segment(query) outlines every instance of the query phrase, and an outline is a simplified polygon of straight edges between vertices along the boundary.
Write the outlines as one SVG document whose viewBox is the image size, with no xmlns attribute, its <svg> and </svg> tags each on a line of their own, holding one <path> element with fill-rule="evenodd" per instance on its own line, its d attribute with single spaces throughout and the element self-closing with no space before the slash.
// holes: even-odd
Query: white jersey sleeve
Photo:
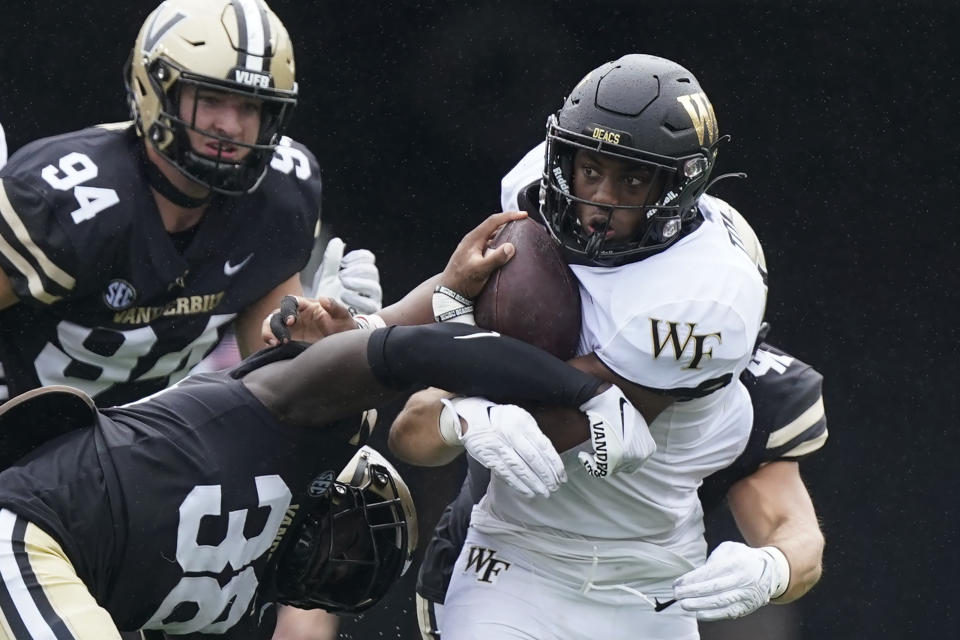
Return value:
<svg viewBox="0 0 960 640">
<path fill-rule="evenodd" d="M 514 211 L 519 210 L 518 197 L 520 191 L 535 181 L 541 178 L 544 164 L 546 143 L 542 142 L 526 153 L 519 163 L 504 176 L 501 181 L 501 211 Z"/>
</svg>

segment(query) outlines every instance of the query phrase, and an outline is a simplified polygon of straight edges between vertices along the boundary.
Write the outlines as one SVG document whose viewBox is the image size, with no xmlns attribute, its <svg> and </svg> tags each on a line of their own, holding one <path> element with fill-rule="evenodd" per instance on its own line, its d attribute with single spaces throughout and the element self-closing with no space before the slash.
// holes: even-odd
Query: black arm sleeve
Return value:
<svg viewBox="0 0 960 640">
<path fill-rule="evenodd" d="M 405 390 L 415 386 L 435 386 L 455 393 L 484 396 L 495 402 L 527 402 L 557 406 L 578 407 L 594 395 L 603 381 L 578 370 L 544 351 L 515 339 L 471 326 L 458 323 L 407 326 L 396 326 L 374 331 L 369 339 L 367 351 L 368 363 L 379 382 L 390 389 Z"/>
</svg>

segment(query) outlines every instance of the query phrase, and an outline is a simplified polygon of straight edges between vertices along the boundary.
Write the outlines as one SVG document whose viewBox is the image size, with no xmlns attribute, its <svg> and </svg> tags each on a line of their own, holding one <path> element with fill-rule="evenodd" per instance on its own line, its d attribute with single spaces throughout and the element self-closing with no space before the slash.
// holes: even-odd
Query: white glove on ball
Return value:
<svg viewBox="0 0 960 640">
<path fill-rule="evenodd" d="M 312 295 L 329 297 L 335 299 L 355 313 L 374 314 L 382 308 L 382 290 L 374 254 L 367 249 L 356 249 L 344 254 L 345 244 L 339 237 L 334 237 L 327 243 L 322 261 L 315 274 L 312 285 Z"/>
<path fill-rule="evenodd" d="M 617 386 L 612 386 L 580 406 L 580 411 L 586 414 L 589 421 L 593 453 L 580 452 L 577 457 L 589 474 L 604 479 L 615 473 L 630 473 L 636 471 L 656 450 L 656 445 L 649 431 L 648 425 L 643 417 L 626 398 Z"/>
<path fill-rule="evenodd" d="M 783 553 L 774 546 L 755 548 L 736 542 L 726 541 L 719 545 L 710 555 L 704 565 L 685 574 L 674 582 L 674 596 L 684 610 L 695 612 L 699 620 L 709 621 L 742 617 L 754 611 L 785 592 L 789 584 L 790 574 L 789 564 Z"/>
<path fill-rule="evenodd" d="M 468 453 L 511 487 L 526 497 L 547 496 L 567 480 L 562 460 L 550 441 L 542 432 L 534 419 L 527 411 L 515 405 L 500 405 L 483 398 L 472 397 L 443 399 L 444 405 L 453 411 L 468 424 L 465 433 L 460 428 L 460 421 L 456 422 L 457 434 Z"/>
</svg>

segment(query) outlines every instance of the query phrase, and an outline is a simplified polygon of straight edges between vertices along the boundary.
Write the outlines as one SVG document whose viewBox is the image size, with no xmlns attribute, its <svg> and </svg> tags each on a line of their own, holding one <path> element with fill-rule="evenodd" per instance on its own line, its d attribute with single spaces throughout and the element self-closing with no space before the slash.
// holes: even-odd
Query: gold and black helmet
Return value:
<svg viewBox="0 0 960 640">
<path fill-rule="evenodd" d="M 279 19 L 262 0 L 166 0 L 149 15 L 139 33 L 125 71 L 125 80 L 130 106 L 138 131 L 158 153 L 189 178 L 220 193 L 235 195 L 252 191 L 257 187 L 288 124 L 297 101 L 293 50 L 287 31 Z M 198 129 L 191 117 L 181 117 L 179 105 L 182 91 L 187 85 L 202 91 L 220 91 L 255 99 L 261 102 L 260 129 L 255 143 L 247 144 Z M 228 144 L 250 148 L 240 162 L 230 162 L 218 156 L 210 157 L 194 152 L 186 135 L 188 128 Z"/>
<path fill-rule="evenodd" d="M 540 192 L 542 218 L 571 263 L 610 267 L 640 260 L 665 249 L 682 236 L 683 229 L 696 215 L 696 202 L 708 186 L 719 142 L 717 122 L 712 105 L 694 75 L 676 62 L 649 55 L 631 54 L 606 63 L 588 73 L 571 92 L 560 109 L 547 119 L 546 154 Z M 634 238 L 614 244 L 598 233 L 590 234 L 580 226 L 576 213 L 576 202 L 612 210 L 608 205 L 578 199 L 572 191 L 573 157 L 577 150 L 585 150 L 645 168 L 659 188 L 651 191 L 645 204 L 615 207 L 641 211 L 645 221 Z"/>
</svg>

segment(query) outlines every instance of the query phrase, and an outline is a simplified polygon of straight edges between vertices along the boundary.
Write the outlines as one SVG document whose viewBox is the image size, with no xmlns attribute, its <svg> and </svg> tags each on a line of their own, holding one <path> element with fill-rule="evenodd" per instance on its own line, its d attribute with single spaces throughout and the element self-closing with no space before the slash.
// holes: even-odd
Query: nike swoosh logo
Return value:
<svg viewBox="0 0 960 640">
<path fill-rule="evenodd" d="M 482 332 L 458 336 L 456 336 L 452 339 L 459 339 L 463 340 L 479 338 L 488 337 L 501 337 L 501 334 L 493 331 L 486 332 Z"/>
<path fill-rule="evenodd" d="M 654 608 L 656 612 L 662 611 L 678 601 L 675 599 L 671 599 L 663 602 L 659 601 L 656 597 L 654 600 L 655 605 Z"/>
<path fill-rule="evenodd" d="M 625 398 L 621 397 L 620 400 L 620 407 L 621 427 L 622 437 L 625 437 L 625 419 L 624 408 L 628 403 Z"/>
<path fill-rule="evenodd" d="M 224 267 L 224 274 L 228 276 L 232 276 L 241 270 L 250 260 L 253 257 L 254 253 L 251 253 L 245 258 L 240 262 L 234 265 L 230 261 L 229 259 L 225 262 Z"/>
</svg>

